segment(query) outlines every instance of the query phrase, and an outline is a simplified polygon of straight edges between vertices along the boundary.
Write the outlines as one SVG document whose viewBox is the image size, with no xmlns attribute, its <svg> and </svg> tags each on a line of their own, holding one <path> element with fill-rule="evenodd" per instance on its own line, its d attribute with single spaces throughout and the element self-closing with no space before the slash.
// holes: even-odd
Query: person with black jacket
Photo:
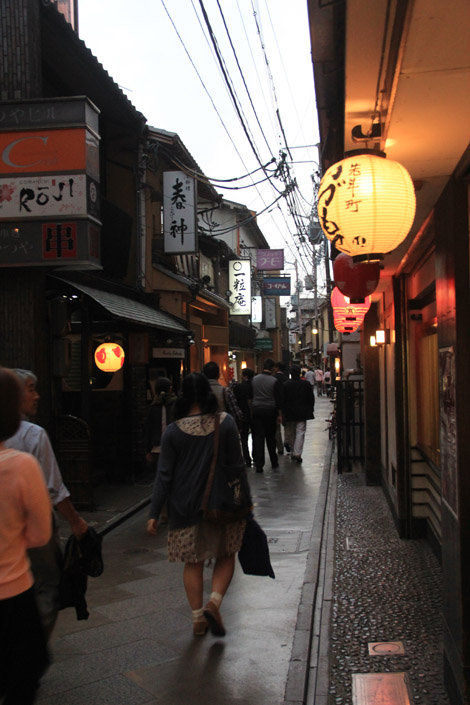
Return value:
<svg viewBox="0 0 470 705">
<path fill-rule="evenodd" d="M 285 424 L 285 436 L 292 449 L 291 459 L 301 464 L 306 428 L 306 421 L 314 418 L 314 409 L 315 399 L 312 385 L 307 381 L 301 378 L 301 369 L 299 365 L 292 365 L 290 372 L 292 378 L 283 384 L 283 395 L 282 408 Z"/>
<path fill-rule="evenodd" d="M 290 452 L 289 444 L 285 443 L 285 438 L 283 442 L 282 433 L 282 423 L 278 420 L 276 431 L 276 446 L 278 455 L 283 455 L 285 447 L 287 452 Z M 275 366 L 275 376 L 282 384 L 290 378 L 286 372 L 287 367 L 285 363 L 281 361 L 278 361 Z"/>
<path fill-rule="evenodd" d="M 215 429 L 218 415 L 219 443 L 215 471 L 226 465 L 237 470 L 247 508 L 252 504 L 236 423 L 230 414 L 219 411 L 217 399 L 211 391 L 208 379 L 202 373 L 192 373 L 183 379 L 182 392 L 175 405 L 174 415 L 175 421 L 168 426 L 162 438 L 160 458 L 154 485 L 147 529 L 148 535 L 156 535 L 159 515 L 166 501 L 168 509 L 168 561 L 173 562 L 184 562 L 183 581 L 188 601 L 192 611 L 194 635 L 203 636 L 209 628 L 215 636 L 224 636 L 226 632 L 220 614 L 220 605 L 233 577 L 236 555 L 241 547 L 246 525 L 246 518 L 221 525 L 205 520 L 202 505 L 214 451 Z M 213 559 L 213 567 L 210 599 L 203 608 L 204 562 Z"/>
<path fill-rule="evenodd" d="M 233 387 L 233 391 L 237 400 L 240 409 L 243 415 L 243 421 L 240 431 L 240 435 L 242 450 L 246 465 L 250 467 L 252 463 L 248 442 L 249 434 L 251 429 L 252 411 L 252 401 L 253 397 L 252 382 L 254 375 L 253 369 L 248 368 L 242 369 L 242 381 Z"/>
</svg>

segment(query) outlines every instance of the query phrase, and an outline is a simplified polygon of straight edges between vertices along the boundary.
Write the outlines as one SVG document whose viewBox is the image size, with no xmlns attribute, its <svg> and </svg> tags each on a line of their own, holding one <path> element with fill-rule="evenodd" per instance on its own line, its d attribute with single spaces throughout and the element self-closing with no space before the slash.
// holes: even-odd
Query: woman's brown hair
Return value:
<svg viewBox="0 0 470 705">
<path fill-rule="evenodd" d="M 11 371 L 4 367 L 0 367 L 0 443 L 14 435 L 18 429 L 21 419 L 21 403 L 23 391 L 17 378 Z"/>
</svg>

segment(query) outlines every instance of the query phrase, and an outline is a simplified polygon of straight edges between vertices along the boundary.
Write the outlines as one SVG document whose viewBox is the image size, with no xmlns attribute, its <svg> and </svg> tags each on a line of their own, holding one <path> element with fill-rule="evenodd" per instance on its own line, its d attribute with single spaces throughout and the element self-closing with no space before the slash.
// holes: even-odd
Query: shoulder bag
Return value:
<svg viewBox="0 0 470 705">
<path fill-rule="evenodd" d="M 214 450 L 208 478 L 202 503 L 203 516 L 205 520 L 217 524 L 225 524 L 245 518 L 250 512 L 251 504 L 247 482 L 245 466 L 240 464 L 232 465 L 226 465 L 217 462 L 218 458 L 219 438 L 219 414 L 216 413 L 214 431 Z"/>
</svg>

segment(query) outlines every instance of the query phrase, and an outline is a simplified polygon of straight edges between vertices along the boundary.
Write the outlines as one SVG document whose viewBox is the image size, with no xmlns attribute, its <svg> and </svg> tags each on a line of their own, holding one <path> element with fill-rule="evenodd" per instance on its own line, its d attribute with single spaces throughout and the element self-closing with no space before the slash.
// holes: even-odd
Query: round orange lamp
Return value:
<svg viewBox="0 0 470 705">
<path fill-rule="evenodd" d="M 101 371 L 113 373 L 121 369 L 124 363 L 125 355 L 123 348 L 116 343 L 111 342 L 107 342 L 98 346 L 95 351 L 94 358 L 95 364 Z"/>
</svg>

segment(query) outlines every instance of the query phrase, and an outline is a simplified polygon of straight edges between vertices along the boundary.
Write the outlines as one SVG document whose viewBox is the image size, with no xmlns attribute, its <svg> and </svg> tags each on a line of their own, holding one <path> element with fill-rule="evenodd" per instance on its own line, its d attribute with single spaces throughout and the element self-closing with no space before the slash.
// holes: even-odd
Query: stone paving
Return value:
<svg viewBox="0 0 470 705">
<path fill-rule="evenodd" d="M 405 672 L 410 692 L 410 702 L 421 705 L 449 705 L 443 681 L 442 635 L 441 622 L 441 573 L 438 561 L 425 540 L 399 540 L 382 488 L 365 486 L 362 473 L 338 475 L 337 487 L 335 565 L 330 640 L 329 705 L 352 705 L 352 675 L 356 673 L 390 673 Z M 404 655 L 369 656 L 369 643 L 402 641 L 404 648 Z"/>
</svg>

